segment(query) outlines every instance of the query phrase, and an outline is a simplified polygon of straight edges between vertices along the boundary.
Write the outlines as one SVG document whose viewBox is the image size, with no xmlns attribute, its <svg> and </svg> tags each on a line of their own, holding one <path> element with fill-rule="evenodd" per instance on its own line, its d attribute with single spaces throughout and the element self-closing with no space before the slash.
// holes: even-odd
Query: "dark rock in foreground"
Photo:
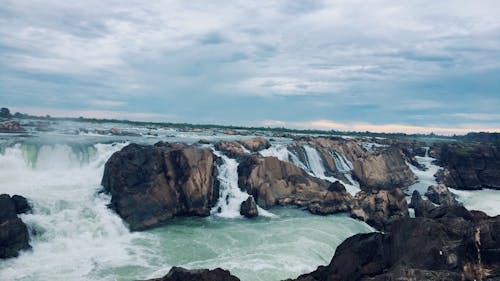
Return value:
<svg viewBox="0 0 500 281">
<path fill-rule="evenodd" d="M 371 226 L 379 230 L 385 230 L 395 221 L 409 216 L 407 203 L 405 198 L 405 194 L 399 189 L 394 189 L 392 190 L 382 190 L 362 191 L 356 194 L 354 203 L 351 209 L 351 217 L 362 220 Z"/>
<path fill-rule="evenodd" d="M 0 258 L 2 259 L 14 257 L 18 256 L 19 250 L 30 249 L 29 240 L 29 236 L 27 227 L 17 215 L 17 214 L 28 211 L 31 208 L 20 205 L 16 205 L 17 202 L 27 202 L 25 198 L 14 194 L 15 200 L 6 194 L 0 194 Z"/>
<path fill-rule="evenodd" d="M 229 271 L 218 268 L 212 270 L 204 269 L 195 269 L 191 270 L 185 269 L 181 267 L 173 267 L 168 274 L 161 278 L 146 280 L 144 281 L 237 281 L 241 280 L 232 275 L 231 275 Z"/>
<path fill-rule="evenodd" d="M 240 210 L 240 214 L 248 218 L 258 217 L 258 211 L 257 206 L 254 200 L 253 196 L 249 196 L 248 199 L 241 203 Z"/>
<path fill-rule="evenodd" d="M 500 189 L 500 152 L 496 146 L 492 144 L 483 144 L 447 143 L 433 147 L 433 155 L 438 159 L 438 165 L 444 167 L 437 175 L 438 182 L 442 183 L 449 187 L 457 189 L 478 189 L 485 188 Z"/>
<path fill-rule="evenodd" d="M 132 230 L 140 230 L 156 226 L 176 216 L 208 216 L 218 197 L 218 184 L 216 180 L 217 171 L 215 163 L 216 159 L 210 150 L 178 143 L 160 143 L 153 146 L 132 144 L 113 154 L 106 164 L 102 183 L 105 192 L 112 194 L 111 206 L 129 225 Z"/>
<path fill-rule="evenodd" d="M 490 218 L 483 213 L 465 217 L 457 216 L 444 216 L 440 219 L 418 218 L 404 218 L 393 223 L 388 233 L 379 233 L 357 234 L 347 239 L 338 247 L 334 256 L 329 265 L 319 267 L 313 272 L 300 276 L 297 281 L 405 280 L 500 280 L 500 216 Z"/>
</svg>

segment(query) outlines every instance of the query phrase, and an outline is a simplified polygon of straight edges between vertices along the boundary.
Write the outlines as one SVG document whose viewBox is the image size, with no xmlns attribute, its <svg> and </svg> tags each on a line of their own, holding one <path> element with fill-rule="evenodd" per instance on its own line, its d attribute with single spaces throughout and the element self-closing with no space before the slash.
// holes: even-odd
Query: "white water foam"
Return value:
<svg viewBox="0 0 500 281">
<path fill-rule="evenodd" d="M 219 199 L 216 205 L 212 209 L 211 213 L 217 216 L 227 218 L 241 218 L 240 211 L 241 203 L 248 199 L 250 195 L 242 191 L 241 190 L 238 185 L 238 162 L 234 159 L 230 158 L 223 154 L 214 150 L 214 154 L 222 158 L 223 163 L 218 168 L 218 178 L 220 182 L 219 195 Z M 273 214 L 259 207 L 258 206 L 258 211 L 261 216 L 273 217 Z"/>
<path fill-rule="evenodd" d="M 309 170 L 312 175 L 325 180 L 332 182 L 339 181 L 343 183 L 346 189 L 346 191 L 353 195 L 360 191 L 359 183 L 358 185 L 352 183 L 358 183 L 351 177 L 347 179 L 352 182 L 347 183 L 343 181 L 332 176 L 325 176 L 325 169 L 323 165 L 323 162 L 317 150 L 305 144 L 303 147 L 306 153 L 308 162 L 308 166 Z M 346 170 L 346 174 L 345 172 L 344 175 L 350 175 L 349 171 L 352 164 L 348 165 L 347 159 L 343 160 L 339 160 L 344 158 L 342 154 L 342 157 L 338 157 L 337 161 L 339 162 L 337 168 Z M 336 157 L 333 158 L 336 159 Z"/>
<path fill-rule="evenodd" d="M 289 157 L 290 153 L 288 150 L 286 145 L 273 145 L 267 149 L 262 150 L 259 152 L 261 156 L 268 157 L 275 157 L 282 161 L 289 161 Z"/>
<path fill-rule="evenodd" d="M 107 208 L 110 198 L 104 195 L 98 195 L 104 164 L 112 153 L 122 148 L 126 144 L 97 144 L 82 153 L 75 153 L 69 146 L 63 145 L 43 146 L 29 159 L 30 150 L 23 150 L 20 144 L 5 149 L 4 154 L 0 155 L 0 193 L 17 194 L 27 197 L 33 207 L 33 214 L 20 215 L 22 219 L 35 234 L 30 237 L 31 251 L 25 251 L 17 258 L 0 262 L 0 280 L 117 280 L 112 273 L 104 274 L 107 269 L 135 265 L 145 265 L 142 248 L 132 244 L 133 239 L 146 236 L 143 234 L 131 234 L 118 216 Z"/>
</svg>

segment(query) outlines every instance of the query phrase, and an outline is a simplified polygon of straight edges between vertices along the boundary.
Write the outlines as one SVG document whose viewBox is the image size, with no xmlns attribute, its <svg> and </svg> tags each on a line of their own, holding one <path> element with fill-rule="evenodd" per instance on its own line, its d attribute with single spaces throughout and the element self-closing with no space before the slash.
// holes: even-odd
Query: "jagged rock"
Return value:
<svg viewBox="0 0 500 281">
<path fill-rule="evenodd" d="M 132 144 L 113 154 L 106 164 L 102 181 L 104 191 L 110 193 L 112 197 L 110 206 L 127 222 L 132 230 L 140 230 L 156 226 L 176 216 L 194 215 L 199 216 L 208 216 L 218 197 L 218 185 L 216 181 L 217 169 L 215 163 L 216 159 L 210 150 L 178 143 L 166 143 L 160 142 L 153 146 Z"/>
<path fill-rule="evenodd" d="M 450 192 L 446 186 L 442 184 L 438 184 L 440 185 L 429 186 L 427 191 L 425 194 L 430 201 L 436 204 L 441 205 L 453 205 L 460 204 L 456 199 L 454 194 Z"/>
<path fill-rule="evenodd" d="M 218 268 L 212 270 L 204 269 L 185 269 L 181 267 L 172 267 L 168 274 L 161 278 L 146 280 L 143 281 L 237 281 L 241 280 L 232 275 L 231 275 L 229 271 Z"/>
<path fill-rule="evenodd" d="M 414 191 L 411 200 L 410 207 L 414 208 L 415 212 L 415 217 L 422 217 L 436 219 L 446 217 L 459 217 L 471 220 L 474 216 L 478 216 L 470 212 L 464 207 L 460 204 L 451 204 L 435 205 L 428 200 L 423 200 L 418 191 Z"/>
<path fill-rule="evenodd" d="M 257 206 L 253 197 L 254 196 L 249 196 L 248 199 L 241 203 L 240 210 L 240 214 L 248 218 L 258 217 L 258 211 Z"/>
<path fill-rule="evenodd" d="M 0 259 L 10 258 L 18 256 L 19 251 L 30 248 L 29 241 L 29 236 L 27 227 L 17 215 L 18 213 L 16 206 L 16 202 L 7 194 L 1 194 L 0 197 Z"/>
<path fill-rule="evenodd" d="M 247 149 L 253 152 L 256 152 L 265 149 L 269 148 L 271 145 L 268 140 L 261 137 L 258 137 L 254 138 L 245 140 L 241 140 L 238 142 L 245 147 Z"/>
<path fill-rule="evenodd" d="M 427 217 L 430 212 L 437 207 L 431 202 L 427 200 L 423 200 L 419 192 L 415 190 L 412 194 L 411 199 L 411 201 L 409 207 L 413 208 L 415 212 L 415 217 Z"/>
<path fill-rule="evenodd" d="M 308 207 L 311 212 L 322 214 L 348 211 L 352 196 L 345 191 L 345 188 L 339 191 L 328 191 L 330 183 L 311 176 L 303 170 L 289 162 L 282 161 L 275 157 L 268 157 L 248 156 L 238 165 L 239 183 L 240 188 L 253 196 L 259 206 L 267 208 L 277 205 L 292 205 Z"/>
<path fill-rule="evenodd" d="M 438 182 L 442 183 L 451 188 L 472 190 L 484 188 L 500 189 L 500 153 L 497 146 L 491 144 L 444 143 L 446 144 L 435 145 L 432 149 L 433 154 L 437 159 L 437 164 L 445 168 L 436 174 Z"/>
<path fill-rule="evenodd" d="M 13 120 L 9 121 L 0 122 L 0 133 L 21 133 L 25 132 L 25 129 L 21 127 L 20 123 L 16 121 L 11 121 Z"/>
<path fill-rule="evenodd" d="M 379 233 L 357 234 L 347 239 L 337 247 L 335 254 L 328 266 L 321 266 L 313 272 L 297 277 L 296 281 L 344 281 L 367 280 L 492 280 L 500 280 L 500 216 L 491 218 L 482 213 L 482 219 L 445 216 L 439 219 L 419 218 L 404 218 L 394 222 L 387 233 Z"/>
<path fill-rule="evenodd" d="M 354 202 L 351 211 L 351 217 L 364 221 L 368 224 L 380 230 L 385 230 L 395 221 L 409 216 L 407 202 L 406 204 L 405 194 L 399 189 L 394 189 L 392 190 L 373 190 L 370 192 L 366 191 L 362 191 L 356 194 Z"/>
</svg>

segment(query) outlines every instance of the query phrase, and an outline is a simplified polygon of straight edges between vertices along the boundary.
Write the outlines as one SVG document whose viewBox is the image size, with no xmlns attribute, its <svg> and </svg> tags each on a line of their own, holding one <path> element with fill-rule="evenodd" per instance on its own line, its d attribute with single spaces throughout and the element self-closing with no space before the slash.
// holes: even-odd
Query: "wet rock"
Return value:
<svg viewBox="0 0 500 281">
<path fill-rule="evenodd" d="M 13 195 L 12 198 L 13 202 L 14 201 L 16 212 L 17 214 L 26 213 L 30 212 L 32 209 L 28 202 L 28 201 L 25 197 L 18 195 Z"/>
<path fill-rule="evenodd" d="M 441 205 L 455 205 L 460 204 L 456 199 L 454 194 L 450 192 L 448 188 L 444 185 L 442 184 L 438 184 L 440 185 L 429 186 L 427 191 L 425 194 L 430 201 L 436 204 Z"/>
<path fill-rule="evenodd" d="M 394 189 L 392 190 L 382 190 L 362 191 L 357 194 L 354 199 L 354 203 L 351 210 L 351 217 L 362 220 L 363 221 L 377 229 L 381 230 L 385 230 L 395 221 L 409 216 L 407 202 L 406 204 L 405 194 L 399 189 Z"/>
<path fill-rule="evenodd" d="M 241 203 L 240 210 L 240 214 L 248 218 L 258 217 L 258 211 L 257 206 L 253 197 L 254 196 L 249 196 L 248 199 Z"/>
<path fill-rule="evenodd" d="M 268 140 L 261 137 L 258 137 L 254 138 L 245 140 L 241 140 L 238 142 L 245 147 L 247 149 L 253 152 L 256 152 L 265 149 L 269 148 L 271 145 Z"/>
<path fill-rule="evenodd" d="M 19 251 L 30 248 L 29 241 L 29 236 L 27 227 L 17 215 L 18 213 L 16 209 L 16 203 L 8 194 L 1 194 L 0 197 L 0 259 L 4 259 L 18 256 Z"/>
<path fill-rule="evenodd" d="M 110 207 L 116 211 L 129 225 L 132 230 L 141 230 L 159 225 L 176 216 L 208 216 L 218 197 L 217 169 L 215 164 L 216 158 L 209 149 L 178 143 L 166 143 L 160 142 L 153 146 L 132 144 L 113 154 L 106 164 L 102 181 L 104 191 L 112 195 Z"/>
<path fill-rule="evenodd" d="M 436 145 L 432 148 L 433 155 L 437 158 L 437 164 L 445 168 L 436 174 L 438 182 L 442 183 L 451 188 L 460 189 L 472 190 L 484 188 L 500 189 L 500 152 L 495 144 L 488 144 L 482 143 L 478 144 L 472 143 L 460 143 L 448 143 Z"/>
<path fill-rule="evenodd" d="M 0 122 L 0 133 L 21 133 L 25 132 L 25 129 L 21 127 L 20 123 L 16 121 L 3 121 L 5 122 Z"/>
<path fill-rule="evenodd" d="M 470 212 L 464 207 L 460 204 L 450 204 L 436 205 L 432 203 L 428 200 L 424 200 L 417 191 L 413 192 L 411 200 L 410 207 L 414 208 L 415 212 L 415 217 L 422 217 L 436 219 L 446 217 L 458 217 L 463 218 L 468 220 L 472 220 L 477 215 Z"/>
<path fill-rule="evenodd" d="M 337 247 L 335 254 L 329 265 L 319 267 L 313 272 L 297 277 L 296 281 L 321 281 L 391 280 L 499 280 L 500 273 L 500 216 L 469 220 L 461 217 L 451 217 L 447 216 L 438 219 L 420 218 L 405 218 L 395 221 L 387 233 L 379 233 L 357 234 L 347 239 Z"/>
<path fill-rule="evenodd" d="M 229 271 L 218 268 L 212 270 L 204 269 L 185 269 L 181 267 L 173 267 L 168 274 L 161 278 L 156 279 L 144 280 L 147 281 L 208 281 L 238 281 L 241 280 L 232 275 L 231 275 Z"/>
<path fill-rule="evenodd" d="M 415 212 L 415 217 L 427 217 L 430 212 L 437 207 L 431 202 L 422 198 L 419 192 L 415 190 L 412 194 L 411 199 L 411 201 L 409 207 L 413 208 Z"/>
<path fill-rule="evenodd" d="M 238 165 L 239 183 L 240 188 L 253 196 L 259 206 L 267 208 L 277 205 L 294 205 L 308 208 L 311 212 L 322 214 L 348 211 L 352 196 L 346 192 L 344 187 L 338 191 L 329 191 L 328 189 L 331 183 L 325 181 L 311 176 L 303 170 L 291 163 L 282 161 L 275 157 L 268 157 L 248 156 Z"/>
</svg>

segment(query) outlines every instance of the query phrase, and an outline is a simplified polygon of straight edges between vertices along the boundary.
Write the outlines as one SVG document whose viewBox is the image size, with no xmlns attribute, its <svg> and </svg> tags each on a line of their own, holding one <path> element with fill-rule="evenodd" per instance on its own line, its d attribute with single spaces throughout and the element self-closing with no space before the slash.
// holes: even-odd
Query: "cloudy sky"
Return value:
<svg viewBox="0 0 500 281">
<path fill-rule="evenodd" d="M 461 133 L 471 130 L 500 130 L 500 1 L 453 1 L 449 0 L 387 1 L 354 0 L 336 1 L 205 1 L 125 1 L 0 0 L 0 105 L 9 107 L 14 111 L 57 116 L 80 116 L 180 122 L 278 126 L 329 129 L 418 132 Z"/>
</svg>

